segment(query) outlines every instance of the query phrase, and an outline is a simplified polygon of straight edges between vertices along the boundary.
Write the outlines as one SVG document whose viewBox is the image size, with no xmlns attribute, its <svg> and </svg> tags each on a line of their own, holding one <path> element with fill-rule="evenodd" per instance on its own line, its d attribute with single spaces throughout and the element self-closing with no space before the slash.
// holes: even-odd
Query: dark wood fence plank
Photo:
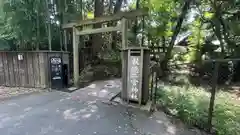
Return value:
<svg viewBox="0 0 240 135">
<path fill-rule="evenodd" d="M 33 67 L 33 55 L 32 54 L 34 53 L 27 53 L 27 61 L 28 73 L 27 74 L 29 82 L 29 87 L 35 87 L 34 79 L 34 75 L 32 74 L 34 74 Z"/>
<path fill-rule="evenodd" d="M 7 64 L 9 71 L 8 70 L 9 74 L 10 86 L 15 87 L 16 86 L 14 74 L 13 63 L 13 53 L 8 53 L 7 56 Z"/>
<path fill-rule="evenodd" d="M 38 53 L 32 53 L 33 59 L 32 58 L 33 63 L 32 61 L 33 67 L 33 74 L 35 87 L 40 87 L 40 83 L 39 78 L 40 74 L 39 76 L 39 57 Z"/>
<path fill-rule="evenodd" d="M 18 61 L 18 57 L 17 59 L 18 55 L 17 53 L 13 53 L 12 57 L 13 59 L 13 72 L 14 78 L 15 86 L 19 87 L 20 85 L 19 70 Z"/>
<path fill-rule="evenodd" d="M 39 53 L 36 53 L 36 61 L 37 61 L 35 65 L 36 67 L 36 80 L 35 78 L 37 86 L 38 87 L 40 88 L 41 87 L 40 83 L 41 85 L 40 80 L 41 82 L 40 78 L 41 80 L 40 75 L 40 66 Z"/>
<path fill-rule="evenodd" d="M 40 55 L 39 54 L 41 53 L 37 53 L 37 61 L 38 59 L 37 66 L 38 72 L 38 76 L 37 81 L 38 79 L 37 83 L 39 88 L 41 87 L 41 80 L 40 67 Z"/>
<path fill-rule="evenodd" d="M 50 85 L 51 81 L 50 76 L 50 69 L 49 71 L 50 67 L 49 62 L 50 64 L 49 60 L 49 56 L 50 58 L 49 53 L 45 53 L 44 56 L 44 65 L 46 70 L 45 71 L 45 75 L 46 73 L 45 78 L 46 82 L 45 83 L 47 87 L 48 87 L 52 86 Z"/>
<path fill-rule="evenodd" d="M 46 70 L 45 65 L 44 61 L 45 59 L 43 58 L 47 56 L 43 55 L 47 53 L 39 53 L 39 67 L 40 71 L 39 69 L 40 75 L 40 84 L 42 88 L 46 88 L 47 87 L 46 85 L 46 81 L 47 71 L 46 73 L 47 69 Z"/>
<path fill-rule="evenodd" d="M 26 66 L 26 57 L 23 53 L 22 56 L 23 54 L 23 59 L 18 61 L 19 71 L 20 86 L 23 87 L 27 87 L 27 78 L 25 77 L 26 75 L 25 76 Z"/>
<path fill-rule="evenodd" d="M 5 76 L 3 62 L 3 56 L 2 55 L 4 54 L 0 53 L 0 85 L 4 86 L 5 84 Z"/>
<path fill-rule="evenodd" d="M 6 86 L 10 86 L 10 82 L 9 71 L 8 66 L 7 53 L 3 52 L 2 57 L 3 55 L 3 63 L 5 78 L 5 84 Z"/>
<path fill-rule="evenodd" d="M 30 82 L 29 79 L 30 81 L 29 74 L 29 69 L 28 64 L 28 60 L 27 56 L 28 58 L 28 53 L 26 53 L 28 52 L 24 53 L 25 58 L 24 59 L 24 75 L 26 80 L 25 85 L 25 87 L 30 87 Z"/>
</svg>

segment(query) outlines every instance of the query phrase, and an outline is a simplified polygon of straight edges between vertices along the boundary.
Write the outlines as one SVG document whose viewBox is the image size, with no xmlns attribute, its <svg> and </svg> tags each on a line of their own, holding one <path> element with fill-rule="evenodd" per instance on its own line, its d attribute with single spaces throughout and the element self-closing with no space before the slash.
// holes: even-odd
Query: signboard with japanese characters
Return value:
<svg viewBox="0 0 240 135">
<path fill-rule="evenodd" d="M 128 84 L 129 84 L 128 87 L 128 97 L 129 99 L 134 101 L 138 101 L 140 97 L 139 92 L 141 91 L 140 88 L 140 82 L 141 84 L 140 80 L 141 74 L 140 76 L 141 72 L 140 74 L 141 70 L 140 71 L 141 66 L 140 68 L 141 57 L 139 56 L 130 56 L 129 67 Z"/>
<path fill-rule="evenodd" d="M 62 58 L 58 57 L 51 57 L 50 60 L 50 67 L 51 83 L 51 87 L 54 88 L 59 89 L 57 88 L 62 88 L 63 86 L 63 77 L 62 66 L 63 62 L 62 64 Z"/>
</svg>

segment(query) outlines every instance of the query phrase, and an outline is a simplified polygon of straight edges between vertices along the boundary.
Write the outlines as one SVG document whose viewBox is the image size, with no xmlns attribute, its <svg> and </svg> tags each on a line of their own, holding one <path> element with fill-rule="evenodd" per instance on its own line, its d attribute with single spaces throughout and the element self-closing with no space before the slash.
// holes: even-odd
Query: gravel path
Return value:
<svg viewBox="0 0 240 135">
<path fill-rule="evenodd" d="M 142 111 L 136 108 L 127 107 L 120 104 L 111 105 L 113 104 L 106 104 L 105 101 L 109 101 L 109 98 L 119 91 L 121 86 L 119 80 L 96 82 L 85 88 L 79 90 L 72 93 L 68 93 L 57 91 L 35 94 L 33 94 L 10 100 L 2 101 L 0 105 L 0 133 L 4 135 L 206 135 L 206 134 L 196 129 L 188 129 L 180 122 L 176 124 L 172 122 L 170 118 L 162 112 L 155 112 L 153 115 L 148 112 Z"/>
</svg>

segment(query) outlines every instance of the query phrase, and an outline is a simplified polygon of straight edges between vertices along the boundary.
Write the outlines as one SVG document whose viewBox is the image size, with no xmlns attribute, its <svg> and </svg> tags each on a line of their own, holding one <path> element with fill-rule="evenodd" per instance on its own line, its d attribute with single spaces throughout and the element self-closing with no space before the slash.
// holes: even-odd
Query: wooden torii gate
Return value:
<svg viewBox="0 0 240 135">
<path fill-rule="evenodd" d="M 79 37 L 83 35 L 95 34 L 100 33 L 109 32 L 118 31 L 122 32 L 122 49 L 125 49 L 127 46 L 127 36 L 128 24 L 127 19 L 133 19 L 139 16 L 145 16 L 148 14 L 148 10 L 146 9 L 139 9 L 137 10 L 136 10 L 128 12 L 120 12 L 111 16 L 106 16 L 98 17 L 93 19 L 83 20 L 78 22 L 63 24 L 62 27 L 64 29 L 64 33 L 65 47 L 65 49 L 67 45 L 66 40 L 66 30 L 68 29 L 72 29 L 73 33 L 73 70 L 74 84 L 77 88 L 78 87 L 79 69 L 79 49 L 78 51 L 79 45 Z M 92 29 L 80 30 L 81 27 L 87 25 L 93 25 L 99 23 L 103 23 L 113 21 L 119 21 L 120 19 L 121 21 L 120 25 L 118 25 L 114 27 L 105 27 Z"/>
</svg>

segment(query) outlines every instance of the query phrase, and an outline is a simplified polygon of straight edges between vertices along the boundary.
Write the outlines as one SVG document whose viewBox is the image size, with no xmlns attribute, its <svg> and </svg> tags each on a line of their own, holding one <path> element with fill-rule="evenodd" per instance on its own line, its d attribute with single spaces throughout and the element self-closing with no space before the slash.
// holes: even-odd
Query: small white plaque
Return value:
<svg viewBox="0 0 240 135">
<path fill-rule="evenodd" d="M 18 54 L 18 60 L 23 60 L 23 54 Z"/>
</svg>

